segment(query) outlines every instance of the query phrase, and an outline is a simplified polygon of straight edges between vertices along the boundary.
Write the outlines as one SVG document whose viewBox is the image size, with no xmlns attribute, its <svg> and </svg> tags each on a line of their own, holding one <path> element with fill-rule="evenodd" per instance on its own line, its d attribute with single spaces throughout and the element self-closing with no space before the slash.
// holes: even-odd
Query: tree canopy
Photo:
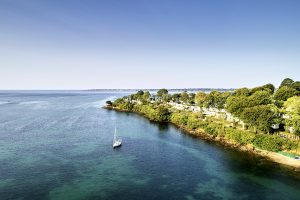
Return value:
<svg viewBox="0 0 300 200">
<path fill-rule="evenodd" d="M 163 89 L 158 90 L 157 93 L 158 98 L 159 97 L 163 97 L 163 96 L 168 94 L 168 90 L 163 88 Z"/>
<path fill-rule="evenodd" d="M 257 105 L 257 106 L 246 108 L 245 108 L 241 114 L 240 118 L 251 126 L 265 132 L 269 132 L 271 129 L 271 125 L 277 122 L 279 117 L 278 112 L 279 112 L 274 106 L 270 105 Z"/>
<path fill-rule="evenodd" d="M 288 87 L 293 86 L 291 85 L 295 82 L 293 80 L 289 78 L 285 78 L 281 83 L 279 87 L 280 88 L 284 86 L 290 86 Z"/>
<path fill-rule="evenodd" d="M 286 125 L 286 129 L 289 129 L 289 127 L 293 127 L 293 129 L 294 133 L 300 135 L 300 98 L 299 96 L 295 96 L 288 99 L 284 104 L 285 111 L 288 116 L 289 116 L 285 121 Z"/>
<path fill-rule="evenodd" d="M 254 93 L 258 91 L 268 91 L 272 94 L 273 94 L 275 90 L 275 86 L 272 84 L 268 84 L 261 86 L 253 88 L 252 90 L 251 88 L 251 93 Z"/>
<path fill-rule="evenodd" d="M 275 92 L 274 97 L 274 99 L 277 100 L 281 101 L 285 101 L 289 98 L 298 94 L 300 94 L 298 93 L 300 92 L 295 89 L 291 87 L 287 86 L 282 86 Z"/>
<path fill-rule="evenodd" d="M 206 96 L 207 96 L 206 93 L 205 93 L 201 91 L 199 92 L 197 92 L 195 96 L 195 101 L 198 106 L 203 107 L 205 102 Z"/>
</svg>

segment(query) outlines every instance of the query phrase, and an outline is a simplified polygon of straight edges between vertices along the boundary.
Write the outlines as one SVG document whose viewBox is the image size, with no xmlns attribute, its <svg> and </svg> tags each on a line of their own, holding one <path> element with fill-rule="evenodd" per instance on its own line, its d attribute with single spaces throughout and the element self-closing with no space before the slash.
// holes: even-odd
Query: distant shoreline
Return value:
<svg viewBox="0 0 300 200">
<path fill-rule="evenodd" d="M 111 89 L 107 88 L 109 89 L 0 89 L 0 92 L 136 92 L 140 90 L 146 90 L 152 92 L 156 92 L 160 89 Z M 171 89 L 167 89 L 171 92 L 184 91 L 196 92 L 199 91 L 205 91 L 209 92 L 214 90 L 221 91 L 233 91 L 236 89 L 234 88 L 178 88 L 179 89 L 175 88 Z"/>
</svg>

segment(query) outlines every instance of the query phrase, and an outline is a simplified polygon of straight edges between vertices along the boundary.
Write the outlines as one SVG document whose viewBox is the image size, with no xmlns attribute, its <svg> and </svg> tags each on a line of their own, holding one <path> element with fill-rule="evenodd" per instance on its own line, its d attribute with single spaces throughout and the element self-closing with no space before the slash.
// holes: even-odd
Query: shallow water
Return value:
<svg viewBox="0 0 300 200">
<path fill-rule="evenodd" d="M 188 199 L 300 199 L 300 186 L 299 175 L 291 172 L 273 163 L 257 157 L 227 149 L 221 146 L 203 141 L 185 134 L 171 125 L 152 123 L 140 116 L 135 114 L 122 113 L 101 109 L 106 100 L 125 95 L 121 93 L 80 92 L 40 92 L 1 92 L 0 100 L 0 199 L 97 199 Z M 118 149 L 112 149 L 112 139 L 115 126 L 123 140 L 123 146 Z"/>
</svg>

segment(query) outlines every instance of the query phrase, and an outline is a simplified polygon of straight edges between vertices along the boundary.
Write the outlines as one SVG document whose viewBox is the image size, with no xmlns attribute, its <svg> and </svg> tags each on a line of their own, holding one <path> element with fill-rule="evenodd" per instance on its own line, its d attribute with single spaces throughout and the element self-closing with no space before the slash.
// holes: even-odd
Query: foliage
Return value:
<svg viewBox="0 0 300 200">
<path fill-rule="evenodd" d="M 171 114 L 168 108 L 162 105 L 159 105 L 157 108 L 157 116 L 155 117 L 155 121 L 166 122 L 168 122 L 170 118 L 170 114 Z"/>
<path fill-rule="evenodd" d="M 258 134 L 260 135 L 256 135 L 256 137 L 254 139 L 253 144 L 258 147 L 264 150 L 277 152 L 278 151 L 282 150 L 282 148 L 283 144 L 287 141 L 285 139 L 274 136 L 262 134 Z"/>
<path fill-rule="evenodd" d="M 129 101 L 125 101 L 124 103 L 118 105 L 119 108 L 123 110 L 125 110 L 132 111 L 134 107 L 134 104 L 130 103 Z"/>
<path fill-rule="evenodd" d="M 291 127 L 294 129 L 292 129 L 294 134 L 299 135 L 300 135 L 300 116 L 298 115 L 291 115 L 293 116 L 289 119 L 286 119 L 286 127 Z"/>
<path fill-rule="evenodd" d="M 191 105 L 195 105 L 195 93 L 189 93 L 189 98 L 188 103 Z"/>
<path fill-rule="evenodd" d="M 233 96 L 248 96 L 252 93 L 251 92 L 248 88 L 242 88 L 238 89 L 233 92 Z"/>
<path fill-rule="evenodd" d="M 143 93 L 141 100 L 143 104 L 145 104 L 149 102 L 150 100 L 151 95 L 149 91 L 147 91 Z"/>
<path fill-rule="evenodd" d="M 136 93 L 136 95 L 141 96 L 144 94 L 144 91 L 140 90 Z"/>
<path fill-rule="evenodd" d="M 271 95 L 270 90 L 261 90 L 263 91 L 258 91 L 253 94 L 250 96 L 249 97 L 249 105 L 246 107 L 251 107 L 261 105 L 266 105 L 272 103 L 271 99 Z"/>
<path fill-rule="evenodd" d="M 247 106 L 248 108 L 249 102 L 249 98 L 246 96 L 243 95 L 239 96 L 232 96 L 228 97 L 227 101 L 226 102 L 226 107 L 227 111 L 228 111 L 236 116 L 240 116 L 243 111 Z"/>
<path fill-rule="evenodd" d="M 136 105 L 135 107 L 135 111 L 138 112 L 142 113 L 143 114 L 151 120 L 156 120 L 157 116 L 157 114 L 156 110 L 153 106 L 149 105 Z"/>
<path fill-rule="evenodd" d="M 202 116 L 198 114 L 189 112 L 187 111 L 178 111 L 172 113 L 170 119 L 171 122 L 180 126 L 188 126 L 186 127 L 190 129 L 205 128 L 208 124 L 207 122 L 202 120 Z"/>
<path fill-rule="evenodd" d="M 200 119 L 200 116 L 196 114 L 192 113 L 188 115 L 187 124 L 186 124 L 189 129 L 193 129 L 202 128 L 206 126 L 208 124 L 206 123 Z"/>
<path fill-rule="evenodd" d="M 300 93 L 295 89 L 291 87 L 287 86 L 282 86 L 275 92 L 274 97 L 274 99 L 277 100 L 281 101 L 285 101 L 289 98 L 298 94 Z"/>
<path fill-rule="evenodd" d="M 221 109 L 223 109 L 225 106 L 227 98 L 232 94 L 229 92 L 224 92 L 220 94 L 216 99 L 216 100 L 215 104 L 216 108 Z"/>
<path fill-rule="evenodd" d="M 284 86 L 289 86 L 287 87 L 293 86 L 291 85 L 295 82 L 293 80 L 289 78 L 285 78 L 281 83 L 279 87 L 280 88 Z"/>
<path fill-rule="evenodd" d="M 197 92 L 195 96 L 195 100 L 196 104 L 200 107 L 203 107 L 205 102 L 206 96 L 207 96 L 206 93 L 199 91 L 201 92 Z"/>
<path fill-rule="evenodd" d="M 158 90 L 157 95 L 158 97 L 162 97 L 168 94 L 168 90 L 163 88 L 163 89 Z"/>
<path fill-rule="evenodd" d="M 221 133 L 222 133 L 222 126 L 218 124 L 213 123 L 209 123 L 204 129 L 205 132 L 211 135 L 216 136 Z"/>
<path fill-rule="evenodd" d="M 266 105 L 272 103 L 271 99 L 271 95 L 270 90 L 261 90 L 259 91 L 258 91 L 249 96 L 241 95 L 239 96 L 235 95 L 228 97 L 227 101 L 226 102 L 226 109 L 231 113 L 232 113 L 237 116 L 240 117 L 243 111 L 247 108 L 248 108 L 261 105 Z"/>
<path fill-rule="evenodd" d="M 269 105 L 259 105 L 257 106 L 252 107 L 248 108 L 245 108 L 240 117 L 243 121 L 247 123 L 251 126 L 265 132 L 269 132 L 271 129 L 271 125 L 274 124 L 276 119 L 279 118 L 278 111 L 276 108 L 276 107 Z"/>
<path fill-rule="evenodd" d="M 117 98 L 113 103 L 113 106 L 117 106 L 123 103 L 125 101 L 121 98 Z"/>
<path fill-rule="evenodd" d="M 180 94 L 176 93 L 172 94 L 171 98 L 173 101 L 178 103 L 180 98 Z"/>
<path fill-rule="evenodd" d="M 158 99 L 163 102 L 167 102 L 170 101 L 171 97 L 168 93 L 168 90 L 166 89 L 160 89 L 159 91 L 158 89 L 157 95 Z"/>
<path fill-rule="evenodd" d="M 187 125 L 188 119 L 188 114 L 184 112 L 173 112 L 171 115 L 170 120 L 171 122 L 180 126 Z"/>
<path fill-rule="evenodd" d="M 251 144 L 253 141 L 255 137 L 255 135 L 254 133 L 245 131 L 239 130 L 232 128 L 226 128 L 225 131 L 226 135 L 225 136 L 226 138 L 234 141 L 241 144 Z"/>
<path fill-rule="evenodd" d="M 230 93 L 228 92 L 224 92 L 222 93 L 218 91 L 212 91 L 212 92 L 205 96 L 205 100 L 203 104 L 206 107 L 212 107 L 220 109 L 224 108 L 227 99 L 230 95 Z"/>
<path fill-rule="evenodd" d="M 289 127 L 293 127 L 293 133 L 300 135 L 300 96 L 290 97 L 284 104 L 285 112 L 289 117 L 285 119 L 286 126 L 287 130 Z"/>
<path fill-rule="evenodd" d="M 272 84 L 268 84 L 261 86 L 253 88 L 252 90 L 251 88 L 251 92 L 252 94 L 258 91 L 268 91 L 272 94 L 273 94 L 275 90 L 275 86 Z"/>
<path fill-rule="evenodd" d="M 180 101 L 182 101 L 184 103 L 188 103 L 189 101 L 189 96 L 187 92 L 185 91 L 181 93 L 180 96 Z"/>
<path fill-rule="evenodd" d="M 294 82 L 291 86 L 293 88 L 297 90 L 298 91 L 300 91 L 300 81 L 298 81 Z"/>
<path fill-rule="evenodd" d="M 284 107 L 288 113 L 300 115 L 300 96 L 297 96 L 289 98 L 285 103 L 284 101 Z"/>
</svg>

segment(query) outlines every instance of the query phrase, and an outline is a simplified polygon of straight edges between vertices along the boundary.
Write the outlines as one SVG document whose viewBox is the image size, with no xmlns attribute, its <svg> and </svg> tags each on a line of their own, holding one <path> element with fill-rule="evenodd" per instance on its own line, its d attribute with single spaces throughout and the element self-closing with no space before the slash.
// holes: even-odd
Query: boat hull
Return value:
<svg viewBox="0 0 300 200">
<path fill-rule="evenodd" d="M 122 141 L 120 139 L 119 141 L 115 141 L 113 144 L 113 148 L 116 148 L 121 146 L 122 145 Z"/>
</svg>

